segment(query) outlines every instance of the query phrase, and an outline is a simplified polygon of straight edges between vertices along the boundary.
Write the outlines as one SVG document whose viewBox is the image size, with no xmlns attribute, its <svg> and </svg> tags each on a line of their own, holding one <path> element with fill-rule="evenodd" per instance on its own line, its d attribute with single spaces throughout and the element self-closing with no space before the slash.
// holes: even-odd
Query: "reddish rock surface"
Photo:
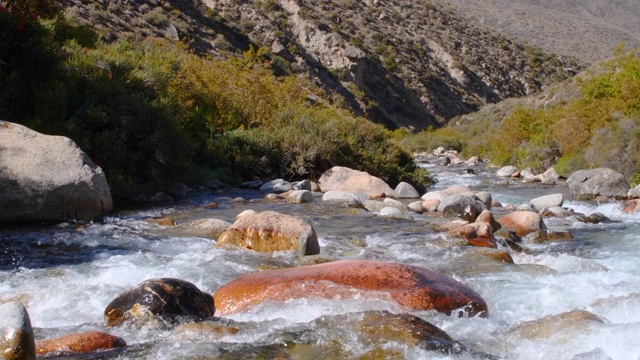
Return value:
<svg viewBox="0 0 640 360">
<path fill-rule="evenodd" d="M 463 237 L 468 241 L 470 245 L 480 247 L 496 248 L 497 247 L 492 228 L 489 223 L 479 222 L 468 224 L 451 231 L 450 235 Z"/>
<path fill-rule="evenodd" d="M 36 351 L 38 355 L 43 355 L 51 353 L 67 352 L 84 353 L 100 350 L 105 350 L 126 347 L 126 343 L 122 338 L 101 332 L 93 331 L 91 332 L 77 333 L 65 335 L 57 338 L 43 340 L 36 343 Z"/>
<path fill-rule="evenodd" d="M 316 233 L 312 226 L 305 221 L 296 217 L 271 211 L 264 212 L 242 216 L 233 223 L 230 228 L 220 235 L 216 243 L 216 247 L 221 247 L 229 245 L 234 245 L 261 252 L 286 251 L 297 251 L 302 255 L 312 255 L 319 254 L 320 250 Z"/>
<path fill-rule="evenodd" d="M 348 260 L 295 268 L 272 270 L 247 274 L 218 289 L 214 295 L 216 307 L 216 315 L 227 315 L 243 311 L 266 300 L 283 301 L 294 298 L 310 298 L 317 297 L 326 298 L 363 296 L 393 299 L 401 305 L 414 310 L 436 310 L 450 315 L 459 309 L 465 308 L 465 314 L 472 316 L 487 316 L 488 310 L 485 301 L 471 288 L 451 278 L 432 270 L 420 267 L 402 264 L 372 261 Z"/>
<path fill-rule="evenodd" d="M 517 235 L 521 237 L 533 232 L 541 230 L 547 230 L 541 216 L 537 213 L 530 211 L 515 211 L 504 216 L 497 221 L 507 230 L 514 231 Z"/>
</svg>

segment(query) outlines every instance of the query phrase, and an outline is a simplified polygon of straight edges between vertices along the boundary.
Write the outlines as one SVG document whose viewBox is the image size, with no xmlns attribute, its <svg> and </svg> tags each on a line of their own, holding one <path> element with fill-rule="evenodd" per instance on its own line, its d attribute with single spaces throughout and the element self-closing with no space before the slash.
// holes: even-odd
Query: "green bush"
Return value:
<svg viewBox="0 0 640 360">
<path fill-rule="evenodd" d="M 640 58 L 636 49 L 625 52 L 621 51 L 611 60 L 601 63 L 598 74 L 589 74 L 577 80 L 581 96 L 574 100 L 543 108 L 533 109 L 520 106 L 509 112 L 497 127 L 492 128 L 483 118 L 478 119 L 478 126 L 450 127 L 451 131 L 462 131 L 459 138 L 464 140 L 465 152 L 488 157 L 497 165 L 509 164 L 523 167 L 528 166 L 539 170 L 554 163 L 558 172 L 567 175 L 576 170 L 589 167 L 610 167 L 622 173 L 630 180 L 640 171 L 640 147 L 637 140 L 640 135 Z"/>
<path fill-rule="evenodd" d="M 140 185 L 156 190 L 173 181 L 192 183 L 212 176 L 231 181 L 256 177 L 317 178 L 322 172 L 336 165 L 349 166 L 383 178 L 393 185 L 400 181 L 408 181 L 421 190 L 434 182 L 433 178 L 414 164 L 411 155 L 397 146 L 387 130 L 325 103 L 308 104 L 308 96 L 318 96 L 321 91 L 294 76 L 276 76 L 273 68 L 283 69 L 282 61 L 276 57 L 273 64 L 266 49 L 252 49 L 239 57 L 226 60 L 218 60 L 193 54 L 186 45 L 162 40 L 128 41 L 100 44 L 90 29 L 70 25 L 60 18 L 48 29 L 35 20 L 22 29 L 12 13 L 0 12 L 0 78 L 3 90 L 0 94 L 0 118 L 21 123 L 42 132 L 69 136 L 105 171 L 117 203 L 137 197 Z"/>
</svg>

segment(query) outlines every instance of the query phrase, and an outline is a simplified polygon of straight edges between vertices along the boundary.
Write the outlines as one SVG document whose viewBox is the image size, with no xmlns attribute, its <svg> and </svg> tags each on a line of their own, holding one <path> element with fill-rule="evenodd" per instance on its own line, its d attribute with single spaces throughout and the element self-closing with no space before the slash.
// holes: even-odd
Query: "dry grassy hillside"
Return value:
<svg viewBox="0 0 640 360">
<path fill-rule="evenodd" d="M 523 45 L 471 22 L 446 8 L 425 0 L 397 1 L 364 0 L 357 1 L 265 0 L 242 1 L 220 0 L 191 1 L 187 0 L 63 0 L 67 6 L 67 14 L 88 24 L 99 32 L 103 40 L 110 41 L 125 38 L 166 37 L 178 41 L 187 40 L 199 51 L 221 58 L 233 56 L 253 45 L 269 49 L 275 67 L 282 73 L 289 73 L 308 78 L 325 92 L 320 101 L 339 102 L 356 114 L 392 128 L 401 127 L 420 129 L 439 126 L 455 116 L 475 111 L 485 105 L 511 97 L 518 97 L 537 92 L 547 84 L 570 77 L 582 66 L 570 57 L 559 57 L 531 46 Z"/>
<path fill-rule="evenodd" d="M 450 5 L 458 13 L 499 32 L 557 54 L 572 56 L 589 63 L 610 57 L 615 46 L 620 43 L 624 43 L 629 47 L 640 47 L 640 2 L 636 0 L 439 0 L 444 4 Z"/>
</svg>

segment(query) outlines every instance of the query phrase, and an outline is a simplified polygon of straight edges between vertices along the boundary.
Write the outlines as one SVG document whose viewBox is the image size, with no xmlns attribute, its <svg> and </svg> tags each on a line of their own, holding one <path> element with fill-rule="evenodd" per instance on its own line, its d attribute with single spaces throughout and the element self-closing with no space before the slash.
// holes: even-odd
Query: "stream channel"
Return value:
<svg viewBox="0 0 640 360">
<path fill-rule="evenodd" d="M 377 358 L 419 359 L 474 359 L 483 353 L 506 359 L 640 359 L 640 213 L 624 214 L 618 202 L 601 204 L 566 200 L 564 206 L 585 214 L 599 212 L 612 219 L 611 223 L 585 224 L 573 218 L 544 218 L 550 230 L 569 230 L 575 240 L 526 245 L 532 252 L 520 253 L 509 250 L 515 263 L 505 263 L 482 255 L 476 247 L 462 246 L 433 227 L 449 220 L 429 214 L 413 214 L 414 221 L 384 218 L 372 213 L 316 199 L 306 204 L 264 201 L 264 194 L 249 190 L 233 190 L 227 193 L 201 193 L 169 206 L 115 214 L 89 224 L 66 223 L 53 226 L 9 228 L 0 229 L 0 303 L 19 300 L 27 307 L 38 340 L 93 329 L 123 337 L 129 346 L 124 350 L 82 355 L 59 355 L 55 359 L 234 359 L 279 357 L 286 344 L 301 342 L 295 336 L 307 337 L 328 348 L 336 346 L 340 349 L 289 355 L 291 359 L 312 358 Z M 371 352 L 371 344 L 361 341 L 356 330 L 345 325 L 350 314 L 371 310 L 385 310 L 392 313 L 408 312 L 392 301 L 366 299 L 296 299 L 281 303 L 268 301 L 226 319 L 243 325 L 244 331 L 196 334 L 144 327 L 106 327 L 103 314 L 106 306 L 117 296 L 147 279 L 168 277 L 190 281 L 208 294 L 243 274 L 266 269 L 298 266 L 304 261 L 291 252 L 264 253 L 214 248 L 215 240 L 181 233 L 174 228 L 149 223 L 148 218 L 171 217 L 179 225 L 196 219 L 215 218 L 233 223 L 237 214 L 247 209 L 272 210 L 300 217 L 310 222 L 318 234 L 322 257 L 329 259 L 362 259 L 404 263 L 434 269 L 467 284 L 483 297 L 489 306 L 489 318 L 461 318 L 430 311 L 412 311 L 411 313 L 437 326 L 474 352 L 449 355 L 391 340 L 382 344 L 382 352 Z M 561 192 L 569 199 L 567 185 L 524 184 L 515 179 L 498 179 L 485 167 L 474 168 L 475 175 L 462 168 L 429 168 L 440 181 L 429 191 L 465 184 L 475 192 L 488 191 L 499 203 L 520 205 L 535 197 Z M 544 318 L 575 310 L 585 310 L 597 316 L 597 320 Z M 231 201 L 242 196 L 247 202 Z M 317 319 L 328 319 L 321 327 Z M 216 209 L 207 205 L 217 203 Z"/>
</svg>

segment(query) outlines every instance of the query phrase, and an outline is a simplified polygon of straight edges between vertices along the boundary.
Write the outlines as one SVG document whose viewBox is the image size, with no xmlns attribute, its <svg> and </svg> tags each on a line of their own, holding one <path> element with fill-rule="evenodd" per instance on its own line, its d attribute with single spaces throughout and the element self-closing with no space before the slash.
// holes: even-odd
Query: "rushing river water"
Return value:
<svg viewBox="0 0 640 360">
<path fill-rule="evenodd" d="M 412 312 L 446 331 L 451 337 L 477 352 L 508 359 L 640 359 L 640 214 L 624 214 L 616 203 L 599 204 L 567 201 L 564 206 L 586 214 L 601 212 L 614 221 L 606 224 L 584 224 L 571 219 L 544 218 L 549 229 L 568 230 L 576 237 L 573 241 L 529 245 L 530 254 L 511 252 L 515 264 L 500 262 L 478 254 L 475 248 L 457 245 L 430 225 L 443 219 L 414 213 L 415 222 L 385 218 L 339 205 L 323 203 L 319 198 L 308 204 L 263 201 L 261 194 L 249 190 L 230 194 L 197 195 L 178 205 L 110 216 L 99 222 L 81 226 L 77 224 L 1 230 L 0 235 L 0 303 L 17 299 L 27 306 L 38 339 L 47 338 L 73 332 L 99 330 L 123 337 L 130 346 L 125 352 L 69 358 L 216 359 L 270 358 L 256 349 L 289 341 L 301 328 L 312 334 L 316 342 L 338 342 L 353 359 L 364 353 L 368 344 L 360 342 L 352 329 L 341 327 L 339 321 L 321 328 L 314 321 L 366 310 L 386 310 L 396 314 L 405 311 L 392 301 L 365 299 L 328 300 L 324 299 L 292 300 L 283 304 L 267 302 L 229 318 L 244 325 L 244 332 L 191 335 L 164 329 L 122 327 L 106 328 L 103 316 L 105 308 L 116 296 L 150 278 L 171 277 L 187 280 L 209 294 L 242 274 L 264 269 L 297 266 L 302 260 L 288 252 L 269 254 L 213 248 L 215 240 L 181 234 L 175 229 L 149 223 L 145 219 L 170 215 L 178 224 L 201 218 L 215 218 L 233 222 L 236 215 L 245 209 L 264 210 L 269 209 L 302 217 L 310 222 L 318 233 L 322 256 L 331 259 L 367 259 L 406 263 L 435 269 L 472 287 L 486 300 L 490 311 L 489 318 L 457 318 L 430 311 Z M 456 184 L 468 185 L 473 191 L 488 191 L 503 204 L 519 204 L 541 195 L 567 191 L 565 186 L 524 185 L 512 179 L 510 185 L 498 185 L 498 180 L 484 171 L 476 175 L 459 170 L 447 172 L 432 168 L 439 176 L 438 190 Z M 452 356 L 391 342 L 385 346 L 407 359 L 476 358 L 472 353 Z M 595 319 L 546 320 L 534 327 L 531 321 L 574 310 L 585 310 L 599 317 Z M 248 199 L 246 203 L 232 202 L 237 195 Z M 219 203 L 216 209 L 206 206 L 213 201 Z"/>
</svg>

